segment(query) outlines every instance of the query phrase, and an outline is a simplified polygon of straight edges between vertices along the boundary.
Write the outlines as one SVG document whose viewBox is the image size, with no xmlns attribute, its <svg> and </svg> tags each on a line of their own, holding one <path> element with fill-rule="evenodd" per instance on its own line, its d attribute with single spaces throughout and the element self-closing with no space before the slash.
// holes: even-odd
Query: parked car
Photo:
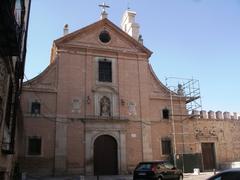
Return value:
<svg viewBox="0 0 240 180">
<path fill-rule="evenodd" d="M 145 180 L 143 179 L 152 180 L 163 180 L 168 179 L 177 180 L 181 180 L 183 179 L 183 175 L 182 171 L 173 166 L 170 162 L 166 161 L 149 161 L 147 162 L 140 162 L 137 166 L 134 171 L 133 178 L 133 180 Z"/>
<path fill-rule="evenodd" d="M 232 169 L 228 169 L 220 172 L 215 175 L 214 175 L 207 179 L 208 180 L 240 180 L 240 168 L 234 168 Z"/>
</svg>

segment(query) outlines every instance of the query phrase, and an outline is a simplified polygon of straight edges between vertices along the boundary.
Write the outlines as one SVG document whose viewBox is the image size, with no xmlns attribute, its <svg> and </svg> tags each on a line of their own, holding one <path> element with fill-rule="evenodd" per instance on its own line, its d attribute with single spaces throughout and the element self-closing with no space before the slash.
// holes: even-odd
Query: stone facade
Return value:
<svg viewBox="0 0 240 180">
<path fill-rule="evenodd" d="M 38 76 L 24 83 L 21 101 L 24 118 L 22 140 L 20 144 L 20 163 L 23 170 L 30 174 L 84 174 L 88 175 L 99 174 L 129 174 L 140 160 L 172 159 L 181 166 L 187 159 L 188 155 L 195 157 L 202 157 L 202 143 L 210 143 L 214 148 L 214 168 L 225 162 L 235 161 L 239 159 L 237 151 L 238 143 L 234 133 L 238 131 L 239 124 L 237 119 L 214 119 L 215 116 L 209 115 L 210 119 L 198 116 L 194 118 L 190 118 L 185 107 L 186 99 L 183 95 L 171 91 L 158 80 L 149 63 L 149 58 L 152 52 L 142 45 L 137 39 L 130 36 L 107 19 L 107 17 L 82 29 L 66 35 L 59 39 L 54 41 L 51 56 L 50 65 Z M 113 163 L 116 169 L 99 169 L 97 158 L 104 163 Z M 102 142 L 104 152 L 98 154 L 101 147 L 97 146 L 97 142 Z M 196 162 L 191 168 L 198 166 L 205 170 L 202 163 Z M 112 156 L 109 147 L 117 143 Z M 105 151 L 109 152 L 109 158 L 104 159 Z M 108 159 L 117 159 L 113 162 L 108 162 Z M 222 117 L 219 113 L 216 117 Z M 225 147 L 226 151 L 221 151 Z"/>
</svg>

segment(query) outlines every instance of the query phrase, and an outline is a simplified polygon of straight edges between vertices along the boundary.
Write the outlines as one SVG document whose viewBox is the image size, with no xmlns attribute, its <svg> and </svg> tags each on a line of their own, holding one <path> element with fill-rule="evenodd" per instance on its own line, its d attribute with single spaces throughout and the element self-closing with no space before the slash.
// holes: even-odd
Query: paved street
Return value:
<svg viewBox="0 0 240 180">
<path fill-rule="evenodd" d="M 200 173 L 199 175 L 193 175 L 193 173 L 185 173 L 184 175 L 184 179 L 189 180 L 206 180 L 206 179 L 214 174 L 213 172 L 202 172 L 204 173 Z"/>
<path fill-rule="evenodd" d="M 98 177 L 94 176 L 89 176 L 83 177 L 83 176 L 65 177 L 47 177 L 43 178 L 37 177 L 29 177 L 25 180 L 132 180 L 132 175 L 120 175 L 118 176 L 102 176 Z M 184 179 L 189 180 L 205 180 L 212 175 L 213 175 L 213 172 L 204 172 L 197 175 L 192 174 L 194 173 L 185 173 L 184 175 Z"/>
</svg>

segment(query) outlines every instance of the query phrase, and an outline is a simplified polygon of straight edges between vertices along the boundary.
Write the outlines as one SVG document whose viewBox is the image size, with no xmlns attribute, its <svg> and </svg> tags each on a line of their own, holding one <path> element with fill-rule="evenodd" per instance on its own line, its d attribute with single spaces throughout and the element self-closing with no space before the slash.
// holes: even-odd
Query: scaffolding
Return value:
<svg viewBox="0 0 240 180">
<path fill-rule="evenodd" d="M 191 118 L 195 118 L 200 116 L 200 114 L 195 112 L 198 112 L 202 110 L 202 104 L 200 90 L 200 85 L 199 80 L 193 79 L 188 79 L 172 77 L 168 77 L 164 80 L 166 81 L 166 86 L 169 90 L 170 101 L 171 109 L 171 113 L 173 137 L 174 159 L 174 163 L 176 166 L 177 162 L 177 145 L 181 145 L 182 147 L 182 151 L 178 153 L 180 153 L 182 158 L 186 151 L 185 150 L 185 145 L 187 144 L 191 144 L 190 142 L 186 143 L 185 141 L 184 143 L 185 136 L 188 136 L 188 132 L 185 131 L 183 125 L 183 120 Z M 176 100 L 179 100 L 180 103 L 176 103 Z M 184 162 L 182 165 L 184 171 Z M 180 125 L 181 129 L 177 128 L 177 126 L 179 127 Z M 179 138 L 181 139 L 179 143 Z"/>
<path fill-rule="evenodd" d="M 188 115 L 193 115 L 193 112 L 196 111 L 201 111 L 202 109 L 202 104 L 200 90 L 200 85 L 199 80 L 193 79 L 189 79 L 173 77 L 167 77 L 165 78 L 166 84 L 166 88 L 167 86 L 170 91 L 170 95 L 172 96 L 176 96 L 180 97 L 185 98 L 186 104 L 186 110 L 188 111 Z"/>
</svg>

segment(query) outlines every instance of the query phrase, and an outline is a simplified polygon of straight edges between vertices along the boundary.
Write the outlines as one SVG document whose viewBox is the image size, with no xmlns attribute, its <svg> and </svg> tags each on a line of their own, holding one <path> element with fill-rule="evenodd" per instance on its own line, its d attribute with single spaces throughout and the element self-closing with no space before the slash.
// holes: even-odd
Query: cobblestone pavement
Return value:
<svg viewBox="0 0 240 180">
<path fill-rule="evenodd" d="M 116 176 L 102 176 L 98 177 L 94 176 L 80 176 L 62 177 L 27 177 L 26 180 L 132 180 L 132 175 L 120 175 Z M 206 179 L 214 174 L 213 172 L 203 172 L 198 175 L 194 175 L 193 173 L 184 173 L 184 180 L 206 180 Z"/>
</svg>

